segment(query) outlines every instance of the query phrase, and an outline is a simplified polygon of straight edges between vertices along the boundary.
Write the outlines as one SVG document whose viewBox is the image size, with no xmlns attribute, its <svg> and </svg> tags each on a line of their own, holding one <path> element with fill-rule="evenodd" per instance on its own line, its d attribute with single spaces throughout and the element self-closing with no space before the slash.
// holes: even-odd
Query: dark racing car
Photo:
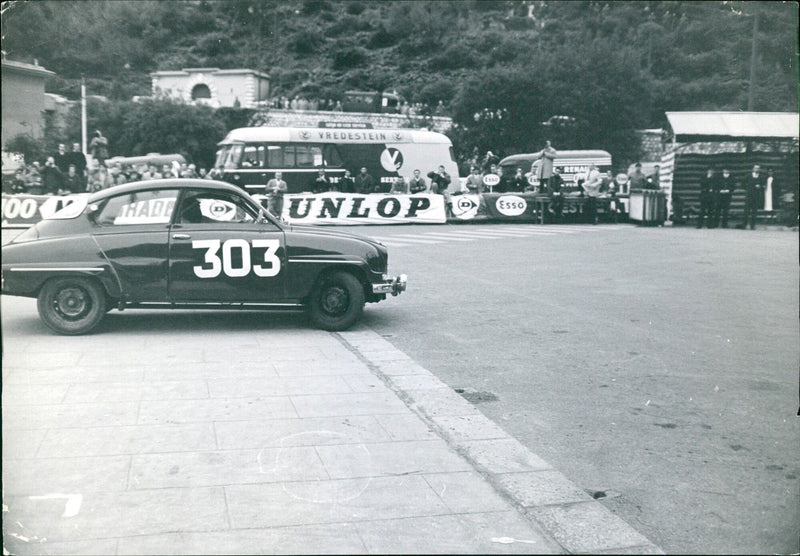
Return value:
<svg viewBox="0 0 800 556">
<path fill-rule="evenodd" d="M 312 325 L 328 330 L 345 330 L 358 320 L 366 302 L 377 302 L 406 290 L 406 276 L 387 276 L 387 248 L 366 238 L 325 229 L 295 227 L 278 221 L 243 190 L 224 183 L 207 180 L 172 179 L 132 183 L 111 188 L 78 199 L 16 237 L 10 244 L 2 247 L 2 294 L 38 298 L 38 312 L 47 326 L 62 334 L 82 334 L 94 329 L 108 310 L 134 308 L 307 309 Z"/>
</svg>

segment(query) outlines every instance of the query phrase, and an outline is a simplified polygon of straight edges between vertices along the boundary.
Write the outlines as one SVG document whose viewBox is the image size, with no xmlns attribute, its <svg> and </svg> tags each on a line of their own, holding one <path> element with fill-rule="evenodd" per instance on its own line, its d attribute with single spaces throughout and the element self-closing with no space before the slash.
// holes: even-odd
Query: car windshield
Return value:
<svg viewBox="0 0 800 556">
<path fill-rule="evenodd" d="M 87 202 L 90 195 L 88 193 L 72 196 L 63 200 L 67 204 L 52 214 L 43 218 L 47 220 L 57 220 L 72 219 L 77 217 L 82 214 L 87 205 Z"/>
</svg>

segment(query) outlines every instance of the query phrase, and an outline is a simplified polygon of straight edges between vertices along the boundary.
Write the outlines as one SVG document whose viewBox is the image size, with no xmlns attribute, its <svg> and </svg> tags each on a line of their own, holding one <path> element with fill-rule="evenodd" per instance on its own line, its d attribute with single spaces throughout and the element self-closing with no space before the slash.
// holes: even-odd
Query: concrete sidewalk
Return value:
<svg viewBox="0 0 800 556">
<path fill-rule="evenodd" d="M 377 334 L 363 326 L 338 334 L 312 330 L 286 318 L 272 325 L 268 316 L 237 315 L 165 312 L 111 313 L 97 334 L 80 337 L 56 337 L 39 324 L 34 301 L 3 297 L 3 523 L 5 548 L 12 554 L 516 553 L 600 552 L 660 553 L 659 549 L 482 415 L 472 405 Z"/>
</svg>

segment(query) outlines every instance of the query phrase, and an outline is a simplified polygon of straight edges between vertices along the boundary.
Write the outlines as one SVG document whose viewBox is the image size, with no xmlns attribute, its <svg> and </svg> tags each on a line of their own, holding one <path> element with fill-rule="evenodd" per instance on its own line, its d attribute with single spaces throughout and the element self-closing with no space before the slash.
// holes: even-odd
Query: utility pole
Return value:
<svg viewBox="0 0 800 556">
<path fill-rule="evenodd" d="M 752 2 L 753 11 L 753 24 L 751 50 L 750 71 L 747 107 L 747 111 L 752 111 L 754 106 L 754 100 L 756 76 L 757 41 L 759 25 L 759 7 L 758 2 Z"/>
<path fill-rule="evenodd" d="M 83 154 L 87 155 L 87 122 L 86 99 L 86 94 L 85 79 L 82 75 L 81 84 L 81 127 L 82 149 Z"/>
</svg>

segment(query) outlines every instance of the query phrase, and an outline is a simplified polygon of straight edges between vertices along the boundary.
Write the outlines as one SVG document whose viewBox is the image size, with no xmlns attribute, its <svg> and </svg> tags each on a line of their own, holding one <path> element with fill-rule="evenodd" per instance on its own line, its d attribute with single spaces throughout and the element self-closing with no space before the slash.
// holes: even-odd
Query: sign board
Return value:
<svg viewBox="0 0 800 556">
<path fill-rule="evenodd" d="M 316 194 L 285 194 L 282 216 L 284 220 L 294 224 L 329 225 L 345 225 L 422 223 L 429 224 L 446 222 L 444 196 L 433 194 L 394 195 L 390 194 L 358 194 L 331 192 Z M 266 206 L 267 197 L 258 195 L 257 199 Z"/>
</svg>

